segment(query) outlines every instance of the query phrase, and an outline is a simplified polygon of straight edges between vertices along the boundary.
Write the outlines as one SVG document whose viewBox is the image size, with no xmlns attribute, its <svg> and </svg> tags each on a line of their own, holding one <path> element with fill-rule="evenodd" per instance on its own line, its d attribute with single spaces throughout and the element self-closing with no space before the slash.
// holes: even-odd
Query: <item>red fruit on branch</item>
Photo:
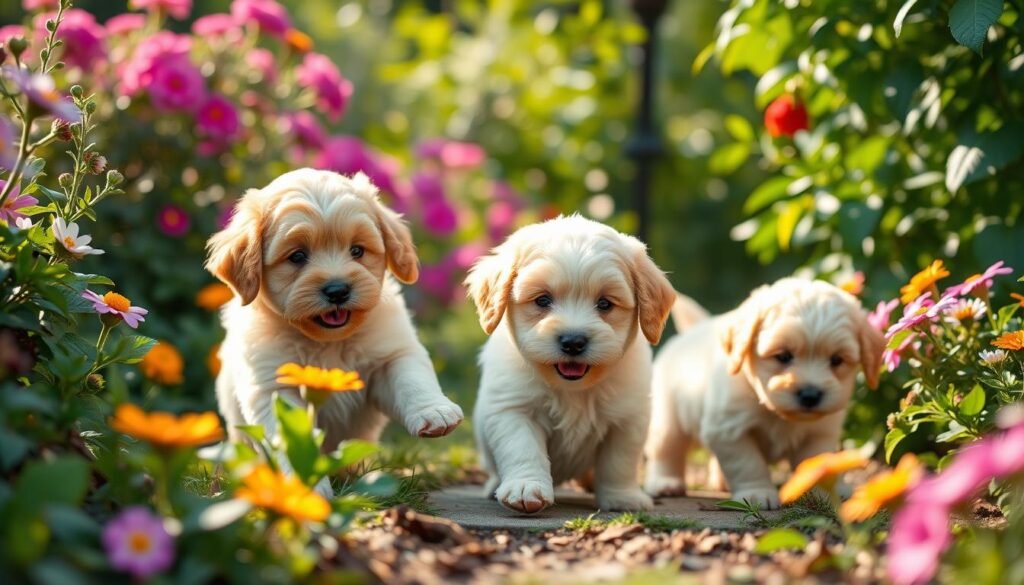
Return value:
<svg viewBox="0 0 1024 585">
<path fill-rule="evenodd" d="M 774 100 L 767 108 L 764 115 L 764 125 L 770 135 L 774 138 L 782 136 L 791 137 L 798 131 L 809 129 L 809 120 L 806 107 L 792 95 L 786 94 Z"/>
</svg>

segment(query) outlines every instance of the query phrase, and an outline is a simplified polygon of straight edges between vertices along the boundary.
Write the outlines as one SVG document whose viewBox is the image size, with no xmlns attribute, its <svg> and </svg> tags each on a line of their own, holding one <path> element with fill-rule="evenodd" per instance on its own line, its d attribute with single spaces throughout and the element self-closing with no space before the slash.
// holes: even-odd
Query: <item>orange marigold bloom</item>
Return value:
<svg viewBox="0 0 1024 585">
<path fill-rule="evenodd" d="M 313 366 L 304 366 L 294 363 L 286 363 L 277 370 L 278 377 L 276 382 L 294 386 L 304 386 L 310 390 L 329 392 L 336 392 L 357 391 L 363 389 L 365 385 L 357 372 L 338 369 L 324 369 Z"/>
<path fill-rule="evenodd" d="M 863 521 L 873 516 L 882 508 L 890 504 L 918 482 L 924 471 L 923 467 L 914 455 L 908 453 L 902 457 L 895 469 L 884 471 L 875 476 L 855 491 L 849 500 L 843 503 L 840 509 L 840 517 L 847 522 L 856 522 Z"/>
<path fill-rule="evenodd" d="M 256 506 L 270 510 L 298 521 L 324 521 L 330 513 L 330 506 L 327 500 L 306 486 L 295 476 L 287 476 L 273 470 L 265 464 L 258 464 L 243 479 L 243 486 L 237 489 L 236 497 L 248 501 Z"/>
<path fill-rule="evenodd" d="M 213 283 L 203 287 L 197 294 L 195 301 L 197 306 L 209 311 L 215 311 L 232 299 L 234 295 L 230 288 L 221 283 Z"/>
<path fill-rule="evenodd" d="M 313 41 L 310 36 L 296 29 L 289 29 L 285 34 L 285 42 L 289 48 L 297 53 L 304 54 L 310 52 L 313 47 Z"/>
<path fill-rule="evenodd" d="M 1024 350 L 1024 330 L 1021 330 L 1013 332 L 1005 333 L 996 339 L 992 341 L 992 345 L 999 348 L 1007 350 L 1016 351 Z"/>
<path fill-rule="evenodd" d="M 219 356 L 219 352 L 221 345 L 219 343 L 213 346 L 208 353 L 206 363 L 209 371 L 215 378 L 219 373 L 222 366 L 222 362 Z"/>
<path fill-rule="evenodd" d="M 142 359 L 139 366 L 143 374 L 149 379 L 159 384 L 166 385 L 177 385 L 183 383 L 183 372 L 184 364 L 182 356 L 174 346 L 164 341 L 158 341 Z"/>
<path fill-rule="evenodd" d="M 901 296 L 901 302 L 905 304 L 912 302 L 924 293 L 929 291 L 940 280 L 950 275 L 949 271 L 944 266 L 942 259 L 937 259 L 932 264 L 913 276 L 908 284 L 900 288 Z"/>
<path fill-rule="evenodd" d="M 126 434 L 160 447 L 194 447 L 211 443 L 220 440 L 225 436 L 218 416 L 214 412 L 194 413 L 179 416 L 165 412 L 155 412 L 147 413 L 133 404 L 126 403 L 117 407 L 113 416 L 109 421 L 111 428 L 121 433 Z"/>
<path fill-rule="evenodd" d="M 1024 308 L 1024 295 L 1023 295 L 1016 293 L 1010 293 L 1010 297 L 1018 301 L 1019 305 L 1023 308 Z"/>
<path fill-rule="evenodd" d="M 867 465 L 868 459 L 858 450 L 847 450 L 834 453 L 823 453 L 809 458 L 801 462 L 796 468 L 789 479 L 780 489 L 779 495 L 781 503 L 792 503 L 816 485 L 826 479 L 831 478 L 850 470 L 862 468 Z"/>
</svg>

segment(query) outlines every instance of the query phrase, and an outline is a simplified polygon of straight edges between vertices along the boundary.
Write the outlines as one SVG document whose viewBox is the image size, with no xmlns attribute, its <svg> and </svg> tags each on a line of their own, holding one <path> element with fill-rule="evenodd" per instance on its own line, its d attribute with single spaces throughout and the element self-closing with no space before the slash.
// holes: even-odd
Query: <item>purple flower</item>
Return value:
<svg viewBox="0 0 1024 585">
<path fill-rule="evenodd" d="M 172 204 L 166 204 L 158 211 L 157 218 L 157 224 L 159 229 L 165 234 L 172 237 L 181 237 L 188 233 L 190 225 L 190 218 L 186 211 L 178 205 Z"/>
<path fill-rule="evenodd" d="M 15 127 L 11 121 L 5 117 L 0 117 L 0 168 L 11 170 L 16 162 L 18 148 L 16 144 L 16 140 Z"/>
<path fill-rule="evenodd" d="M 70 99 L 57 91 L 54 81 L 50 76 L 42 74 L 31 74 L 27 70 L 13 66 L 4 66 L 2 70 L 5 76 L 11 79 L 21 92 L 26 94 L 32 104 L 57 118 L 73 123 L 81 121 L 82 115 L 80 110 Z"/>
<path fill-rule="evenodd" d="M 890 301 L 880 301 L 873 312 L 868 314 L 867 319 L 869 324 L 876 329 L 884 333 L 889 327 L 892 312 L 899 306 L 899 299 L 894 299 Z"/>
<path fill-rule="evenodd" d="M 139 323 L 145 321 L 144 316 L 148 314 L 148 310 L 136 306 L 132 306 L 127 298 L 112 291 L 101 296 L 89 290 L 85 290 L 82 294 L 83 298 L 93 303 L 94 310 L 101 315 L 108 314 L 119 316 L 130 328 L 136 329 Z"/>
<path fill-rule="evenodd" d="M 102 541 L 112 568 L 129 573 L 137 580 L 144 580 L 171 567 L 174 561 L 174 541 L 165 528 L 162 519 L 143 507 L 132 507 L 124 510 L 104 527 Z"/>
<path fill-rule="evenodd" d="M 314 164 L 316 168 L 334 171 L 349 176 L 362 172 L 366 174 L 373 184 L 381 190 L 396 195 L 396 188 L 392 173 L 385 161 L 379 160 L 365 145 L 360 139 L 349 136 L 334 136 L 327 140 L 315 158 Z"/>
<path fill-rule="evenodd" d="M 30 195 L 19 195 L 20 191 L 20 187 L 16 184 L 8 195 L 8 198 L 0 209 L 0 220 L 6 221 L 10 227 L 16 224 L 17 220 L 28 217 L 24 214 L 17 211 L 20 209 L 38 204 L 38 200 Z M 0 179 L 0 192 L 6 187 L 7 181 Z"/>
<path fill-rule="evenodd" d="M 516 205 L 510 202 L 499 200 L 489 206 L 487 210 L 485 220 L 488 236 L 492 242 L 501 242 L 507 235 L 513 231 L 518 213 L 518 209 Z"/>
<path fill-rule="evenodd" d="M 97 22 L 92 14 L 84 10 L 78 9 L 69 9 L 64 12 L 61 22 L 56 32 L 56 37 L 63 41 L 62 59 L 67 65 L 85 70 L 90 70 L 98 62 L 105 60 L 106 52 L 105 41 L 106 29 Z M 34 21 L 34 27 L 42 35 L 48 34 L 45 27 L 46 20 L 56 18 L 56 12 L 51 12 L 37 15 Z"/>
<path fill-rule="evenodd" d="M 149 12 L 160 12 L 165 13 L 178 20 L 185 20 L 191 11 L 192 7 L 192 0 L 130 0 L 130 8 L 137 10 L 145 10 Z"/>
<path fill-rule="evenodd" d="M 337 121 L 344 112 L 347 103 L 353 91 L 352 83 L 344 78 L 331 60 L 322 54 L 308 53 L 304 58 L 302 64 L 296 69 L 296 77 L 299 85 L 311 90 L 315 94 L 317 106 L 332 121 Z"/>
<path fill-rule="evenodd" d="M 456 230 L 458 223 L 458 218 L 456 210 L 448 201 L 443 199 L 425 203 L 422 209 L 422 218 L 423 224 L 427 231 L 436 236 L 445 237 L 451 235 Z"/>
<path fill-rule="evenodd" d="M 231 5 L 230 12 L 237 22 L 255 24 L 264 32 L 276 37 L 283 38 L 285 34 L 291 27 L 291 22 L 287 10 L 280 4 L 274 0 L 234 0 Z"/>
<path fill-rule="evenodd" d="M 326 136 L 316 117 L 308 111 L 299 111 L 292 113 L 285 114 L 282 118 L 283 133 L 292 136 L 295 143 L 304 149 L 309 150 L 322 148 L 326 140 Z"/>
<path fill-rule="evenodd" d="M 908 330 L 926 321 L 935 321 L 943 311 L 954 304 L 956 300 L 950 296 L 945 296 L 935 303 L 930 300 L 931 293 L 925 293 L 905 306 L 903 315 L 899 321 L 888 329 L 885 335 L 886 339 L 890 340 L 897 334 L 903 331 Z"/>
<path fill-rule="evenodd" d="M 22 6 L 24 10 L 29 12 L 42 9 L 58 8 L 60 0 L 22 0 Z"/>
<path fill-rule="evenodd" d="M 926 583 L 933 577 L 937 569 L 940 555 L 950 545 L 951 537 L 949 529 L 949 510 L 945 506 L 924 504 L 912 505 L 908 503 L 895 515 L 890 531 L 887 550 L 889 561 L 886 572 L 895 585 L 914 585 Z"/>
<path fill-rule="evenodd" d="M 445 200 L 445 191 L 442 179 L 439 173 L 428 171 L 422 171 L 417 173 L 410 179 L 413 192 L 418 200 L 425 206 L 437 202 Z"/>
<path fill-rule="evenodd" d="M 206 92 L 205 81 L 199 70 L 186 58 L 178 55 L 173 55 L 156 61 L 151 71 L 151 82 L 148 87 L 151 100 L 153 105 L 157 110 L 168 111 L 190 111 L 195 109 L 204 99 Z"/>
<path fill-rule="evenodd" d="M 249 50 L 244 58 L 247 65 L 260 73 L 262 80 L 269 82 L 273 82 L 277 76 L 277 66 L 275 62 L 274 55 L 269 50 L 261 48 Z"/>
<path fill-rule="evenodd" d="M 998 261 L 992 265 L 981 274 L 976 274 L 967 278 L 964 282 L 950 287 L 945 291 L 944 296 L 961 296 L 969 294 L 980 287 L 987 289 L 991 288 L 994 277 L 1012 273 L 1013 269 L 1009 267 L 1004 267 L 1004 261 Z"/>
<path fill-rule="evenodd" d="M 472 168 L 481 165 L 486 157 L 486 153 L 482 147 L 473 143 L 453 141 L 441 138 L 423 140 L 416 148 L 416 153 L 420 158 L 437 160 L 444 166 L 450 168 Z"/>
<path fill-rule="evenodd" d="M 417 287 L 434 297 L 446 303 L 450 302 L 453 297 L 453 284 L 454 266 L 447 258 L 436 264 L 425 264 L 421 266 Z"/>
<path fill-rule="evenodd" d="M 145 15 L 133 13 L 124 13 L 112 17 L 106 21 L 105 26 L 108 35 L 117 37 L 135 32 L 144 28 L 146 21 Z"/>
<path fill-rule="evenodd" d="M 240 120 L 238 112 L 233 103 L 226 97 L 219 95 L 212 95 L 203 104 L 196 113 L 196 121 L 197 127 L 203 134 L 216 141 L 228 141 L 236 136 L 240 128 Z"/>
<path fill-rule="evenodd" d="M 149 87 L 153 81 L 153 71 L 158 63 L 168 58 L 177 57 L 187 58 L 191 48 L 192 40 L 190 36 L 177 34 L 167 31 L 161 31 L 141 41 L 133 53 L 131 58 L 122 68 L 120 72 L 120 91 L 123 95 L 132 96 Z"/>
<path fill-rule="evenodd" d="M 225 36 L 232 35 L 240 37 L 239 23 L 231 14 L 219 13 L 201 17 L 195 20 L 192 26 L 192 31 L 195 35 L 203 37 Z"/>
</svg>

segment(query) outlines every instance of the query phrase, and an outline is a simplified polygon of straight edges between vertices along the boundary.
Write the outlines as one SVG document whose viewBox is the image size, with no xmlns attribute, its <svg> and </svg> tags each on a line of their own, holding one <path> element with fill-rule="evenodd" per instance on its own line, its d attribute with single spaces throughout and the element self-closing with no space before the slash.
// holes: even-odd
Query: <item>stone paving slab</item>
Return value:
<svg viewBox="0 0 1024 585">
<path fill-rule="evenodd" d="M 469 529 L 490 530 L 510 529 L 515 530 L 550 530 L 560 528 L 569 520 L 580 517 L 586 517 L 596 512 L 596 505 L 592 494 L 568 488 L 556 488 L 556 504 L 539 513 L 531 515 L 514 512 L 503 507 L 495 500 L 484 497 L 482 485 L 457 485 L 432 493 L 429 500 L 440 516 L 447 518 Z M 693 520 L 703 527 L 728 530 L 750 530 L 750 525 L 743 521 L 742 512 L 715 509 L 716 502 L 726 499 L 728 494 L 717 492 L 706 492 L 694 491 L 686 497 L 660 499 L 651 514 L 676 519 Z M 594 517 L 605 520 L 617 517 L 619 513 L 600 512 Z"/>
</svg>

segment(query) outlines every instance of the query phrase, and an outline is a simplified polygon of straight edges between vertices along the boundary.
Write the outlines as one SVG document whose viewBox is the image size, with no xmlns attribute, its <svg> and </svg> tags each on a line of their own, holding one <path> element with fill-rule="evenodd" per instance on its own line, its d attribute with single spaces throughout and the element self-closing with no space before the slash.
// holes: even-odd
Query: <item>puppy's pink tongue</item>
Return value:
<svg viewBox="0 0 1024 585">
<path fill-rule="evenodd" d="M 321 315 L 321 319 L 327 324 L 333 326 L 337 326 L 344 325 L 347 321 L 349 317 L 349 310 L 339 309 L 341 310 L 334 310 Z"/>
<path fill-rule="evenodd" d="M 558 363 L 556 366 L 560 374 L 566 377 L 574 378 L 583 376 L 587 370 L 586 364 L 570 362 L 566 362 L 562 363 Z"/>
</svg>

